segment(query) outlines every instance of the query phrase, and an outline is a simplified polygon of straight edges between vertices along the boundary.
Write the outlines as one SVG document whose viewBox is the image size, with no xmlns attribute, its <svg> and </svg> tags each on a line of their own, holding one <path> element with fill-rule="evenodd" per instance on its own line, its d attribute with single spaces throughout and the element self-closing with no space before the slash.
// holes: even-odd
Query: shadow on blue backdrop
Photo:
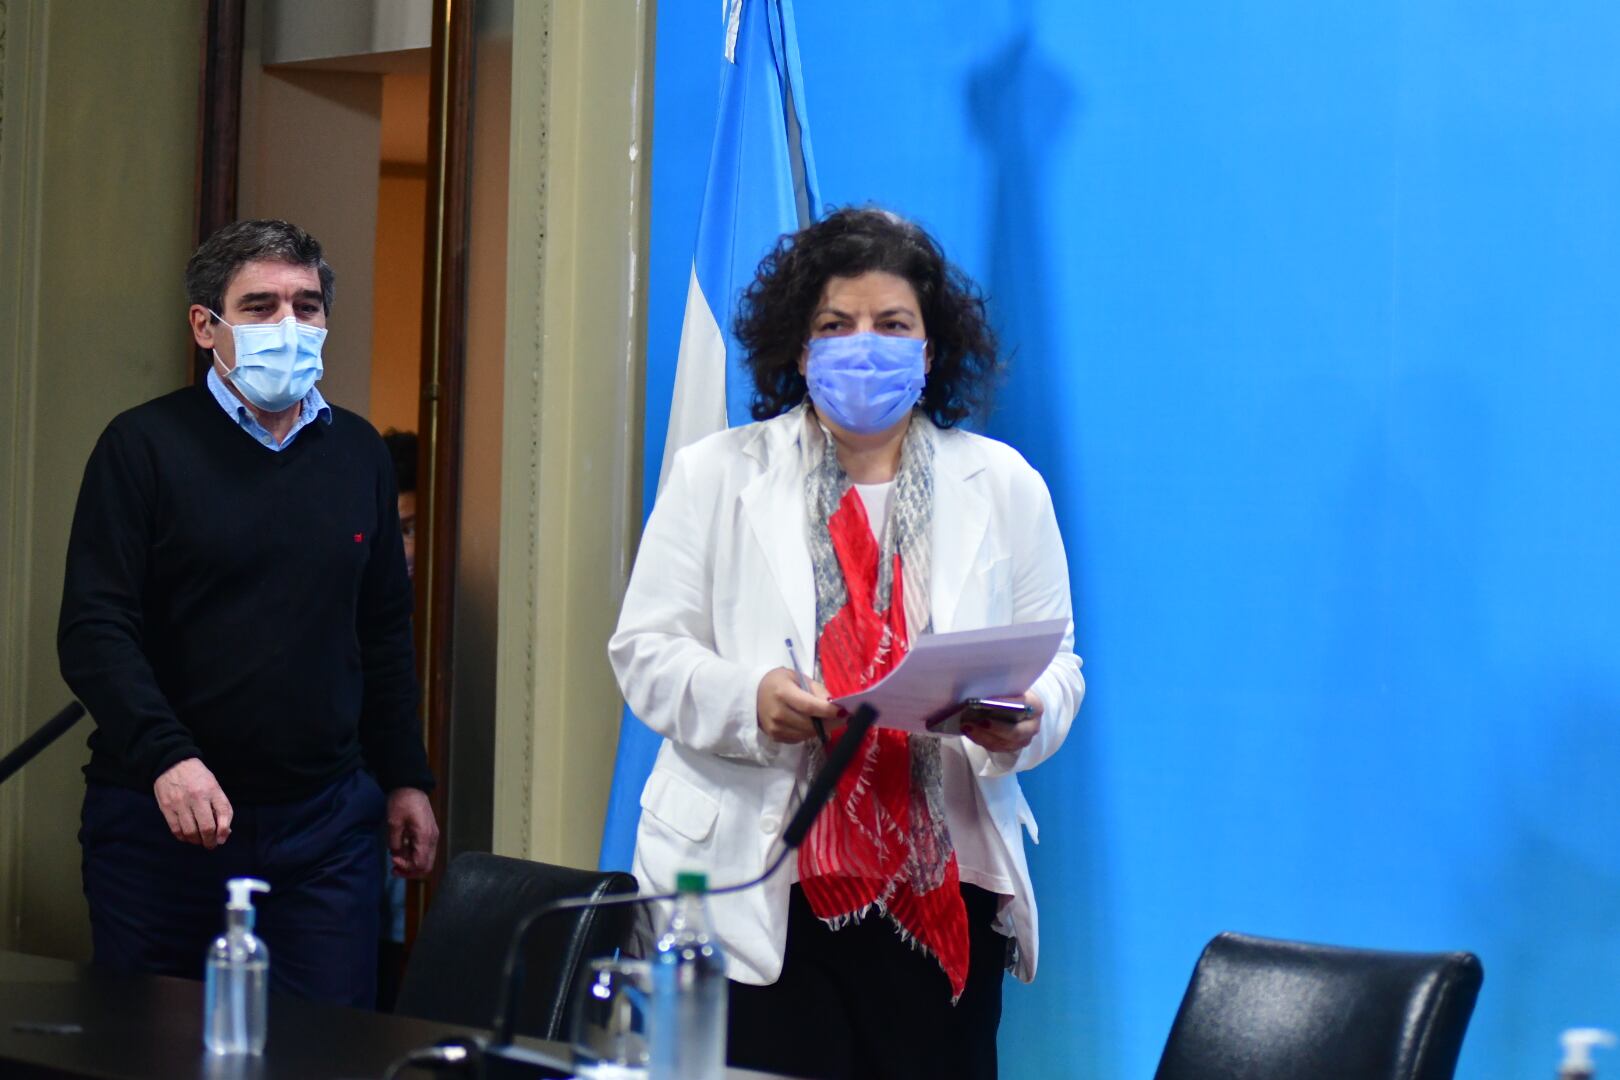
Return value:
<svg viewBox="0 0 1620 1080">
<path fill-rule="evenodd" d="M 1077 648 L 1093 677 L 1098 669 L 1089 645 L 1084 586 L 1085 561 L 1076 546 L 1083 533 L 1079 500 L 1072 498 L 1074 444 L 1066 437 L 1076 419 L 1071 396 L 1085 378 L 1085 360 L 1061 340 L 1054 302 L 1050 218 L 1055 150 L 1082 118 L 1082 101 L 1063 70 L 1040 49 L 1026 3 L 1010 36 L 967 76 L 964 97 L 972 129 L 989 165 L 990 199 L 983 215 L 988 263 L 981 280 L 1007 365 L 984 432 L 1016 446 L 1048 482 L 1070 554 Z M 1059 823 L 1029 855 L 1042 922 L 1041 994 L 1031 993 L 1009 979 L 1000 1043 L 1009 1072 L 1060 1074 L 1077 1052 L 1109 1072 L 1116 1020 L 1106 980 L 1114 965 L 1104 882 L 1106 831 L 1101 825 L 1100 776 L 1089 733 L 1107 698 L 1091 692 L 1060 756 L 1021 778 L 1037 820 Z M 1052 1043 L 1051 1031 L 1064 1031 L 1062 1046 Z"/>
</svg>

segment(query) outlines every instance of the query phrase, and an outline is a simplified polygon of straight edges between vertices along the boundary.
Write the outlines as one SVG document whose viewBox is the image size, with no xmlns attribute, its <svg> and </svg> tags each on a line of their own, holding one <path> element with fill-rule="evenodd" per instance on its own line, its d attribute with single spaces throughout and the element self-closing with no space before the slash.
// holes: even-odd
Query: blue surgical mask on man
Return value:
<svg viewBox="0 0 1620 1080">
<path fill-rule="evenodd" d="M 817 338 L 809 342 L 806 375 L 810 396 L 819 414 L 851 433 L 866 435 L 885 431 L 905 417 L 920 397 L 925 381 L 926 339 L 867 333 Z"/>
<path fill-rule="evenodd" d="M 230 324 L 210 309 L 215 318 L 232 329 L 236 365 L 225 374 L 248 401 L 266 412 L 280 412 L 300 401 L 324 373 L 321 351 L 327 332 L 324 328 L 301 323 L 292 314 L 277 323 L 254 323 Z"/>
</svg>

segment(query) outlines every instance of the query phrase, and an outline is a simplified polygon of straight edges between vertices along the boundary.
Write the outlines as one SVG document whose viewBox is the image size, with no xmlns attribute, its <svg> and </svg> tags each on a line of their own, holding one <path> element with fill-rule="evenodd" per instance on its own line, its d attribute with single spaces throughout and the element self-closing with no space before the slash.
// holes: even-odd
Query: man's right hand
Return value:
<svg viewBox="0 0 1620 1080">
<path fill-rule="evenodd" d="M 173 835 L 182 842 L 200 845 L 211 850 L 228 840 L 233 813 L 231 805 L 211 771 L 198 758 L 190 758 L 177 763 L 161 774 L 154 783 L 154 793 Z"/>
</svg>

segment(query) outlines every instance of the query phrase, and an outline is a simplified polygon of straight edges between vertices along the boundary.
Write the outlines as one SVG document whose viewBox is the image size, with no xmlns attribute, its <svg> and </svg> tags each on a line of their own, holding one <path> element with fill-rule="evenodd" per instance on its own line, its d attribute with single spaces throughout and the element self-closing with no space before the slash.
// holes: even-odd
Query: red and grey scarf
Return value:
<svg viewBox="0 0 1620 1080">
<path fill-rule="evenodd" d="M 939 741 L 875 727 L 841 779 L 831 807 L 815 823 L 799 853 L 798 878 L 814 913 L 835 928 L 877 909 L 891 920 L 903 938 L 935 957 L 951 984 L 953 1001 L 962 993 L 968 972 L 969 934 L 955 856 L 945 819 Z M 831 696 L 838 697 L 868 687 L 900 663 L 914 637 L 931 631 L 928 593 L 933 496 L 933 445 L 927 420 L 915 414 L 907 430 L 882 536 L 874 536 L 862 499 L 839 464 L 832 443 L 811 414 L 806 421 L 806 438 L 820 437 L 820 453 L 809 469 L 806 486 L 817 603 L 816 669 Z"/>
</svg>

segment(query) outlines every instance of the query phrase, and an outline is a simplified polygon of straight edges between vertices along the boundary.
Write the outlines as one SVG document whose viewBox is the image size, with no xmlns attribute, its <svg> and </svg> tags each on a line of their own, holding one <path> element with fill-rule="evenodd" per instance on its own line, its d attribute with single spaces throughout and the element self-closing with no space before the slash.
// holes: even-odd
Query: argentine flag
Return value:
<svg viewBox="0 0 1620 1080">
<path fill-rule="evenodd" d="M 753 277 L 756 266 L 782 234 L 793 232 L 818 217 L 821 209 L 805 109 L 791 0 L 723 0 L 719 104 L 677 356 L 673 395 L 668 404 L 668 428 L 657 482 L 660 490 L 676 450 L 727 426 L 749 422 L 750 381 L 741 366 L 742 354 L 732 332 L 739 295 Z M 606 815 L 600 864 L 604 868 L 630 868 L 641 790 L 651 770 L 661 739 L 624 710 L 615 773 Z M 649 416 L 666 405 L 648 400 Z"/>
</svg>

